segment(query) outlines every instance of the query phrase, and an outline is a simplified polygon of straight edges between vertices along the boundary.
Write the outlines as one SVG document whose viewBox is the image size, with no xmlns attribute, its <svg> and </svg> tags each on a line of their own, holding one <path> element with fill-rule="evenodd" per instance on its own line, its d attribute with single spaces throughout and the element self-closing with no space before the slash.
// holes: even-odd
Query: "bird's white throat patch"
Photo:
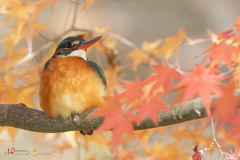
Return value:
<svg viewBox="0 0 240 160">
<path fill-rule="evenodd" d="M 67 57 L 76 57 L 74 56 L 79 57 L 85 60 L 86 61 L 87 61 L 86 54 L 87 53 L 83 50 L 76 50 L 67 55 Z"/>
</svg>

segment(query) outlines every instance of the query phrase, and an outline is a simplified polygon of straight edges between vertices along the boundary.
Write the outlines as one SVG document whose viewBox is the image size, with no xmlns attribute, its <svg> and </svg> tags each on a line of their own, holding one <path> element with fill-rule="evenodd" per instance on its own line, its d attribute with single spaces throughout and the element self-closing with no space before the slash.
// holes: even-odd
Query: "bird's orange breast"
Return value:
<svg viewBox="0 0 240 160">
<path fill-rule="evenodd" d="M 60 117 L 64 118 L 68 117 L 73 113 L 81 113 L 86 110 L 94 108 L 99 108 L 105 104 L 103 97 L 101 97 L 105 95 L 105 87 L 101 80 L 94 71 L 91 67 L 89 67 L 86 61 L 80 58 L 76 57 L 67 57 L 63 58 L 52 58 L 48 67 L 48 69 L 43 69 L 41 75 L 39 96 L 40 100 L 40 105 L 43 110 L 47 116 L 55 117 Z"/>
</svg>

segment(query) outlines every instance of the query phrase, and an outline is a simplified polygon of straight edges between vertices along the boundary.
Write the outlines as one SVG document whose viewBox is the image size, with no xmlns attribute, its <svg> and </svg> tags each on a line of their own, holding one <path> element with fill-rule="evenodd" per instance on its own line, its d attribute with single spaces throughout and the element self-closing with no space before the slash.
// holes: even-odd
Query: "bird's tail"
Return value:
<svg viewBox="0 0 240 160">
<path fill-rule="evenodd" d="M 82 130 L 79 132 L 83 135 L 92 135 L 94 132 L 94 130 Z"/>
</svg>

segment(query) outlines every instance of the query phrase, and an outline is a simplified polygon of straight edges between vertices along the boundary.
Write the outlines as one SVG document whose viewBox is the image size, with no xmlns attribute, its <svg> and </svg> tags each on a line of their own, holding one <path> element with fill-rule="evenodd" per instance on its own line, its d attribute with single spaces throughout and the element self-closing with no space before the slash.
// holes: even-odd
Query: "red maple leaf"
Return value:
<svg viewBox="0 0 240 160">
<path fill-rule="evenodd" d="M 212 107 L 213 105 L 213 111 L 214 109 L 213 116 L 215 117 L 219 117 L 218 126 L 220 126 L 227 122 L 231 116 L 235 113 L 237 108 L 240 104 L 240 100 L 234 93 L 235 88 L 233 84 L 231 84 L 227 86 L 222 86 L 223 95 L 218 99 L 214 101 Z"/>
<path fill-rule="evenodd" d="M 238 156 L 234 154 L 230 154 L 225 156 L 226 160 L 238 160 Z"/>
<path fill-rule="evenodd" d="M 228 139 L 230 137 L 234 137 L 238 143 L 238 147 L 240 144 L 240 134 L 239 136 L 240 128 L 239 129 L 240 121 L 240 115 L 236 113 L 234 113 L 230 115 L 229 113 L 229 117 L 230 118 L 226 119 L 225 124 L 228 124 L 230 126 L 231 126 L 230 132 L 229 130 L 227 134 Z"/>
<path fill-rule="evenodd" d="M 194 154 L 191 158 L 191 160 L 202 160 L 202 158 L 201 154 L 202 154 L 207 151 L 205 150 L 207 149 L 202 148 L 204 149 L 199 149 L 198 151 L 198 146 L 196 145 L 194 149 L 193 149 L 195 153 Z"/>
<path fill-rule="evenodd" d="M 232 32 L 235 30 L 231 29 L 226 31 L 225 32 L 221 31 L 218 36 L 218 38 L 217 36 L 218 40 L 222 40 L 222 38 L 224 42 L 225 41 L 231 38 L 236 34 Z"/>
<path fill-rule="evenodd" d="M 232 41 L 231 45 L 235 43 L 240 41 L 240 34 L 239 34 L 235 36 Z"/>
<path fill-rule="evenodd" d="M 148 83 L 155 82 L 155 83 L 152 87 L 151 91 L 150 92 L 150 96 L 152 96 L 152 94 L 154 91 L 154 90 L 158 89 L 158 88 L 163 86 L 164 94 L 165 92 L 166 97 L 168 97 L 170 87 L 173 78 L 177 78 L 180 79 L 181 77 L 181 76 L 176 70 L 176 68 L 169 69 L 167 62 L 168 61 L 164 61 L 163 64 L 164 65 L 152 66 L 152 67 L 156 73 L 157 74 L 152 75 L 145 80 L 144 83 Z"/>
<path fill-rule="evenodd" d="M 141 91 L 144 84 L 143 84 L 140 79 L 136 74 L 135 78 L 135 82 L 131 82 L 122 80 L 121 81 L 126 88 L 126 89 L 121 95 L 121 97 L 125 98 L 126 96 L 127 100 L 127 105 L 135 101 L 140 99 L 143 95 L 144 93 L 145 92 Z"/>
<path fill-rule="evenodd" d="M 101 126 L 98 129 L 97 127 L 96 133 L 100 132 L 98 131 L 108 130 L 112 129 L 113 130 L 113 134 L 112 139 L 113 148 L 115 148 L 118 143 L 120 139 L 122 134 L 125 132 L 129 133 L 130 135 L 134 137 L 134 127 L 132 121 L 136 121 L 137 119 L 135 114 L 133 114 L 133 110 L 129 110 L 126 114 L 123 113 L 122 106 L 117 106 L 115 110 L 110 111 L 103 113 L 95 112 L 93 116 L 103 116 L 105 117 L 103 122 Z"/>
<path fill-rule="evenodd" d="M 230 68 L 231 68 L 232 53 L 235 53 L 239 51 L 239 48 L 235 46 L 232 45 L 226 46 L 227 45 L 223 42 L 222 42 L 218 44 L 215 43 L 206 50 L 205 53 L 207 52 L 211 52 L 204 58 L 203 62 L 209 58 L 211 61 L 212 66 L 216 65 L 222 58 L 227 65 L 229 69 Z"/>
<path fill-rule="evenodd" d="M 120 104 L 122 98 L 121 97 L 115 90 L 113 90 L 114 94 L 115 95 L 111 96 L 104 97 L 105 102 L 106 102 L 105 106 L 102 107 L 90 116 L 90 118 L 96 117 L 98 116 L 102 116 L 109 113 L 111 114 L 112 112 L 116 112 L 114 111 L 119 107 L 117 106 L 122 106 L 121 102 Z"/>
<path fill-rule="evenodd" d="M 237 30 L 238 33 L 240 30 L 240 15 L 237 19 L 237 20 L 234 24 L 234 25 Z"/>
<path fill-rule="evenodd" d="M 196 65 L 194 69 L 195 70 L 189 71 L 191 72 L 186 72 L 187 76 L 188 77 L 183 77 L 181 81 L 174 86 L 175 89 L 179 88 L 179 89 L 183 87 L 185 89 L 183 102 L 184 104 L 197 93 L 199 94 L 199 95 L 202 99 L 207 111 L 208 115 L 210 115 L 210 106 L 212 101 L 211 96 L 211 91 L 215 94 L 222 95 L 223 91 L 222 91 L 221 87 L 214 83 L 226 78 L 224 77 L 226 76 L 220 76 L 216 74 L 220 71 L 216 68 L 213 68 L 209 66 L 207 67 L 203 65 Z"/>
<path fill-rule="evenodd" d="M 145 100 L 142 100 L 138 106 L 135 108 L 139 110 L 138 117 L 138 122 L 137 120 L 138 126 L 142 120 L 143 120 L 148 114 L 150 118 L 157 126 L 158 124 L 158 111 L 161 110 L 166 110 L 170 111 L 170 109 L 166 106 L 164 102 L 160 100 L 160 98 L 162 95 L 163 94 L 159 94 L 152 97 L 149 101 Z"/>
</svg>

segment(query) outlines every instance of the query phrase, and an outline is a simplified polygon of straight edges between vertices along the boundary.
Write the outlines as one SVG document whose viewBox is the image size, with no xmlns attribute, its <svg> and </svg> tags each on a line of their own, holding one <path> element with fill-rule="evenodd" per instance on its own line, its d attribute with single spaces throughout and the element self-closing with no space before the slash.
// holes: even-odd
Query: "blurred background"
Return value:
<svg viewBox="0 0 240 160">
<path fill-rule="evenodd" d="M 152 42 L 158 39 L 163 39 L 170 36 L 176 35 L 179 29 L 183 27 L 191 39 L 205 39 L 202 43 L 192 45 L 185 43 L 180 47 L 179 54 L 175 57 L 170 58 L 169 62 L 175 65 L 180 65 L 182 70 L 190 70 L 193 64 L 197 64 L 201 62 L 202 58 L 201 56 L 189 62 L 190 59 L 201 53 L 209 47 L 212 42 L 210 36 L 206 31 L 207 28 L 217 35 L 221 30 L 233 29 L 233 25 L 240 13 L 240 0 L 200 0 L 176 0 L 172 1 L 156 0 L 97 0 L 85 9 L 84 8 L 85 1 L 80 1 L 79 9 L 77 14 L 75 26 L 82 29 L 92 30 L 96 28 L 100 28 L 109 27 L 109 32 L 120 35 L 140 47 L 144 41 Z M 74 140 L 71 132 L 66 134 L 67 136 L 56 140 L 54 134 L 49 134 L 42 137 L 38 135 L 41 138 L 36 138 L 36 133 L 23 130 L 18 130 L 13 143 L 7 131 L 3 129 L 0 133 L 0 138 L 3 142 L 0 141 L 0 159 L 45 159 L 85 159 L 88 157 L 83 153 L 98 153 L 111 159 L 113 159 L 104 149 L 95 148 L 95 144 L 91 144 L 91 149 L 86 149 L 82 143 L 82 139 L 79 139 L 78 147 L 66 149 L 62 154 L 54 154 L 52 144 L 66 141 L 66 138 L 72 145 Z M 38 20 L 46 26 L 47 30 L 40 31 L 41 34 L 51 39 L 59 35 L 71 27 L 75 4 L 66 0 L 57 3 L 53 10 L 49 4 L 39 15 Z M 14 147 L 19 150 L 29 150 L 31 153 L 34 148 L 42 152 L 46 151 L 50 153 L 51 157 L 43 155 L 34 156 L 16 156 L 4 155 L 4 152 Z M 137 73 L 142 79 L 146 77 L 149 67 L 144 65 L 138 67 L 135 74 L 129 67 L 121 71 L 124 76 L 124 79 L 133 81 Z M 133 49 L 123 44 L 117 42 L 117 51 L 121 58 L 120 63 L 123 66 L 127 66 L 133 62 L 125 56 Z M 96 48 L 92 48 L 89 54 L 88 59 L 98 62 L 100 56 L 100 64 L 103 69 L 107 69 L 108 65 L 107 59 L 105 55 L 98 52 Z M 0 28 L 0 38 L 2 39 L 11 32 L 9 25 L 16 23 L 16 19 L 11 19 L 6 23 L 1 23 Z M 46 40 L 40 36 L 33 39 L 33 51 L 41 47 Z M 0 58 L 6 56 L 7 49 L 5 43 L 0 46 Z M 42 52 L 39 56 L 33 59 L 30 63 L 39 63 L 39 57 L 43 57 L 47 56 L 49 52 Z M 73 35 L 84 34 L 84 32 L 75 31 L 68 34 L 68 36 Z M 6 18 L 3 14 L 0 18 L 1 22 Z M 160 139 L 152 137 L 153 141 L 157 141 Z"/>
</svg>

